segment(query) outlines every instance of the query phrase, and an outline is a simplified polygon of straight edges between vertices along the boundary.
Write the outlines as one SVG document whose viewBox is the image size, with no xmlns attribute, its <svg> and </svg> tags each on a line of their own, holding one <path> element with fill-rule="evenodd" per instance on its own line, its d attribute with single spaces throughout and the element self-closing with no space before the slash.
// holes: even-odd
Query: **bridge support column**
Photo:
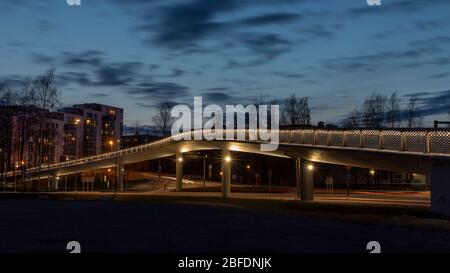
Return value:
<svg viewBox="0 0 450 273">
<path fill-rule="evenodd" d="M 303 176 L 301 188 L 301 200 L 304 201 L 313 201 L 314 199 L 314 170 L 312 169 L 308 169 L 311 167 L 307 167 L 303 172 Z"/>
<path fill-rule="evenodd" d="M 304 160 L 298 157 L 295 157 L 296 182 L 297 184 L 297 193 L 300 200 L 305 201 L 314 201 L 314 170 L 313 165 L 305 165 Z"/>
<path fill-rule="evenodd" d="M 57 191 L 59 187 L 59 185 L 58 176 L 56 175 L 52 175 L 52 181 L 54 189 L 55 190 Z"/>
<path fill-rule="evenodd" d="M 450 185 L 449 181 L 450 173 L 450 165 L 441 164 L 443 165 L 432 165 L 430 174 L 431 184 L 431 203 L 432 211 L 437 213 L 445 215 L 450 216 Z"/>
<path fill-rule="evenodd" d="M 177 192 L 182 190 L 183 186 L 183 162 L 184 160 L 183 155 L 181 152 L 177 152 L 176 155 L 176 190 Z"/>
<path fill-rule="evenodd" d="M 116 167 L 117 179 L 117 191 L 119 192 L 123 192 L 124 188 L 123 186 L 124 174 L 124 164 L 122 163 L 117 163 Z"/>
<path fill-rule="evenodd" d="M 301 199 L 301 193 L 302 177 L 301 160 L 300 158 L 295 158 L 295 164 L 296 178 L 297 194 L 297 198 L 300 199 Z"/>
<path fill-rule="evenodd" d="M 222 153 L 222 195 L 225 199 L 226 198 L 230 196 L 231 188 L 231 163 L 232 165 L 231 158 L 231 152 L 225 148 Z"/>
</svg>

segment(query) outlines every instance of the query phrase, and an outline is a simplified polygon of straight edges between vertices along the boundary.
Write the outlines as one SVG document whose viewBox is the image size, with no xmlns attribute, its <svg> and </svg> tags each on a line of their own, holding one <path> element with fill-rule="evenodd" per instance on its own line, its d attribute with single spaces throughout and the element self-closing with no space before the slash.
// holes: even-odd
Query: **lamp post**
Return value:
<svg viewBox="0 0 450 273">
<path fill-rule="evenodd" d="M 207 154 L 205 154 L 205 156 L 203 158 L 203 187 L 206 187 L 206 164 Z"/>
<path fill-rule="evenodd" d="M 114 195 L 117 195 L 117 191 L 119 175 L 123 170 L 118 168 L 122 168 L 122 166 L 119 166 L 118 163 L 118 148 L 120 141 L 120 139 L 118 139 L 116 140 L 115 151 L 115 159 L 116 173 L 116 177 L 114 185 Z M 109 144 L 111 145 L 111 149 L 112 149 L 114 145 L 114 141 L 112 140 L 110 140 Z"/>
<path fill-rule="evenodd" d="M 248 183 L 250 186 L 251 182 L 251 167 L 248 163 L 248 165 L 246 165 L 247 174 L 248 178 Z"/>
<path fill-rule="evenodd" d="M 115 141 L 111 140 L 107 143 L 110 145 L 110 152 L 113 152 L 114 142 Z"/>
<path fill-rule="evenodd" d="M 21 165 L 22 179 L 22 192 L 25 192 L 25 162 L 23 161 L 21 161 Z"/>
<path fill-rule="evenodd" d="M 16 163 L 14 166 L 14 192 L 18 191 L 17 190 L 17 170 L 19 166 L 17 162 Z"/>
</svg>

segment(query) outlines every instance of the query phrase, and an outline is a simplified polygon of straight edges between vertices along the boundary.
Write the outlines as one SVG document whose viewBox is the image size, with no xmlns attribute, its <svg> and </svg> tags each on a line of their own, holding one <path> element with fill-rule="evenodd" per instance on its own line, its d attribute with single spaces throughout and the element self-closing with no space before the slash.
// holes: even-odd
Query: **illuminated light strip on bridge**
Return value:
<svg viewBox="0 0 450 273">
<path fill-rule="evenodd" d="M 410 154 L 432 156 L 450 157 L 450 129 L 384 129 L 380 130 L 360 129 L 362 130 L 354 129 L 350 130 L 338 129 L 327 130 L 321 129 L 304 129 L 300 130 L 279 130 L 279 145 L 299 145 L 325 147 L 348 148 L 366 150 L 375 150 L 389 152 L 398 152 Z M 184 141 L 183 139 L 193 139 L 195 134 L 200 134 L 200 130 L 182 133 L 150 143 L 131 148 L 70 161 L 30 168 L 26 171 L 32 173 L 40 170 L 55 169 L 66 167 L 124 156 L 153 148 Z M 226 134 L 229 130 L 223 130 L 223 140 L 216 141 L 243 141 L 236 138 L 237 133 L 245 131 L 245 142 L 252 143 L 261 143 L 264 141 L 256 140 L 248 140 L 250 133 L 254 134 L 259 130 L 234 130 L 235 140 L 226 139 Z M 7 176 L 12 176 L 15 172 L 8 172 Z M 178 141 L 174 139 L 176 137 L 182 139 Z M 20 170 L 15 173 L 21 173 Z"/>
</svg>

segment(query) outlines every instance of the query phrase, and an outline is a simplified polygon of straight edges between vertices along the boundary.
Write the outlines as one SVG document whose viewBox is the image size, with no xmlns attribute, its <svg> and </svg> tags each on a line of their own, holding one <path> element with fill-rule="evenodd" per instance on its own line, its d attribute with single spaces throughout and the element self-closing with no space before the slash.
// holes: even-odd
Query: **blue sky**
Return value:
<svg viewBox="0 0 450 273">
<path fill-rule="evenodd" d="M 420 111 L 428 121 L 436 118 L 444 119 L 450 104 L 450 0 L 383 0 L 380 7 L 371 7 L 363 0 L 117 0 L 81 0 L 82 6 L 70 6 L 63 0 L 28 1 L 24 0 L 0 0 L 0 81 L 7 81 L 11 84 L 24 77 L 38 74 L 53 66 L 57 69 L 58 81 L 64 105 L 86 102 L 96 102 L 119 106 L 125 108 L 125 123 L 131 124 L 138 120 L 143 124 L 150 124 L 155 105 L 162 101 L 193 104 L 193 95 L 201 95 L 207 103 L 229 104 L 252 103 L 256 97 L 263 95 L 268 99 L 282 100 L 292 94 L 310 97 L 313 121 L 338 122 L 373 92 L 388 94 L 394 91 L 398 92 L 404 105 L 412 94 L 420 94 Z"/>
</svg>

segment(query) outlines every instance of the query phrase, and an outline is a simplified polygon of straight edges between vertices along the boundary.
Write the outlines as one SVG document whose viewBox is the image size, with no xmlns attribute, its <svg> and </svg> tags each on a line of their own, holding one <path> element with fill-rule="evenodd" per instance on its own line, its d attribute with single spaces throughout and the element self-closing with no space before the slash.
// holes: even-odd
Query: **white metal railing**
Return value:
<svg viewBox="0 0 450 273">
<path fill-rule="evenodd" d="M 279 130 L 279 144 L 292 144 L 355 148 L 366 149 L 375 149 L 379 150 L 420 153 L 431 155 L 446 155 L 450 156 L 450 128 L 448 129 L 384 129 L 380 130 L 362 129 L 352 129 L 348 130 L 340 129 L 317 129 Z M 201 130 L 182 133 L 150 143 L 139 146 L 98 155 L 74 160 L 31 168 L 26 171 L 31 172 L 50 170 L 98 161 L 108 159 L 113 159 L 176 142 L 176 139 L 185 139 L 190 136 L 190 139 L 194 139 L 194 135 L 201 134 Z M 258 139 L 250 139 L 249 136 L 259 135 L 257 130 L 233 130 L 235 140 L 242 141 L 235 138 L 240 131 L 246 136 L 244 141 L 251 142 L 263 142 Z M 6 176 L 21 174 L 21 170 L 14 172 L 9 172 Z M 226 140 L 227 130 L 223 130 L 223 139 Z"/>
</svg>

